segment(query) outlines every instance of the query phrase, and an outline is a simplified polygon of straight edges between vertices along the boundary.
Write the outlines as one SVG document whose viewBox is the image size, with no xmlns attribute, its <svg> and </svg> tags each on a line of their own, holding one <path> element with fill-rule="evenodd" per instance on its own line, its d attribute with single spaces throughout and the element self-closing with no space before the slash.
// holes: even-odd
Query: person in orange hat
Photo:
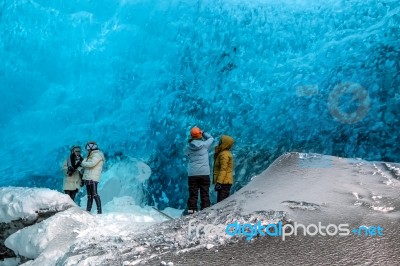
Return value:
<svg viewBox="0 0 400 266">
<path fill-rule="evenodd" d="M 188 214 L 194 214 L 197 210 L 197 204 L 198 194 L 200 190 L 201 210 L 210 206 L 209 192 L 210 182 L 210 176 L 209 151 L 214 139 L 209 133 L 203 131 L 197 127 L 193 127 L 190 131 L 190 138 L 186 150 L 186 154 L 189 160 L 188 167 L 188 181 L 189 189 L 188 210 Z"/>
</svg>

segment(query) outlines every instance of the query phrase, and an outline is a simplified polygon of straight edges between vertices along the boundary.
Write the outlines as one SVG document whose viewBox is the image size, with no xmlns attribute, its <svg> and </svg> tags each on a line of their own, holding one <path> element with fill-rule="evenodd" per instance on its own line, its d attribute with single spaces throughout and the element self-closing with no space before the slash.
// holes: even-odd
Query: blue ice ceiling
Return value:
<svg viewBox="0 0 400 266">
<path fill-rule="evenodd" d="M 214 135 L 229 134 L 236 139 L 235 149 L 237 189 L 285 151 L 303 151 L 374 160 L 400 161 L 400 147 L 398 143 L 400 90 L 400 3 L 396 1 L 348 0 L 313 1 L 309 0 L 221 1 L 160 1 L 136 0 L 107 1 L 16 0 L 0 2 L 0 83 L 2 103 L 0 110 L 0 185 L 21 185 L 58 187 L 59 165 L 72 142 L 83 144 L 88 140 L 96 140 L 112 162 L 116 155 L 125 154 L 145 161 L 153 170 L 147 188 L 152 201 L 157 201 L 161 194 L 174 195 L 167 204 L 177 207 L 184 205 L 186 165 L 183 154 L 190 126 L 198 125 Z"/>
</svg>

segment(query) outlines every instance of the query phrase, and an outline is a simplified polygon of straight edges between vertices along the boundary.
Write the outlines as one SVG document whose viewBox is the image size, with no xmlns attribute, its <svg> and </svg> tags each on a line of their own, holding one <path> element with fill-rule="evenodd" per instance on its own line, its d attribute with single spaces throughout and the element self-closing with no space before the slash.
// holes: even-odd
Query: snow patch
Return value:
<svg viewBox="0 0 400 266">
<path fill-rule="evenodd" d="M 393 211 L 396 208 L 392 207 L 378 206 L 371 206 L 372 209 L 376 211 L 385 213 Z"/>
<path fill-rule="evenodd" d="M 32 188 L 10 187 L 0 187 L 0 222 L 7 223 L 19 219 L 34 220 L 38 217 L 38 213 L 42 210 L 51 211 L 61 211 L 76 205 L 69 196 L 56 191 L 45 188 Z"/>
</svg>

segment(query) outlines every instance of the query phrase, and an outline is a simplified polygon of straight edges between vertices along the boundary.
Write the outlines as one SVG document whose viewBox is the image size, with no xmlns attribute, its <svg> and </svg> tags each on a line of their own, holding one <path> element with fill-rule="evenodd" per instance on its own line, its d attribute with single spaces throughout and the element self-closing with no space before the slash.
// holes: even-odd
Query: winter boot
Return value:
<svg viewBox="0 0 400 266">
<path fill-rule="evenodd" d="M 195 214 L 196 212 L 196 210 L 188 210 L 187 213 L 189 215 Z"/>
<path fill-rule="evenodd" d="M 102 214 L 102 209 L 100 197 L 99 195 L 95 195 L 94 198 L 94 199 L 96 203 L 97 208 L 97 212 L 98 214 Z"/>
<path fill-rule="evenodd" d="M 90 212 L 92 207 L 93 201 L 93 197 L 88 195 L 87 198 L 87 209 L 85 209 L 89 212 Z"/>
</svg>

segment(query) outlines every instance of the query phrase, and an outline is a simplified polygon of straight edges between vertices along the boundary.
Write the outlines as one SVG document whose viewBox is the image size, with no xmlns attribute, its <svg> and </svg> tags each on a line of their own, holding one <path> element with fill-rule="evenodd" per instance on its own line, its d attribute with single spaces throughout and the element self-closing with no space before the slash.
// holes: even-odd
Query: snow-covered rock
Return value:
<svg viewBox="0 0 400 266">
<path fill-rule="evenodd" d="M 77 205 L 67 195 L 45 188 L 32 188 L 10 187 L 1 187 L 0 192 L 0 258 L 9 258 L 15 256 L 14 252 L 4 245 L 6 238 L 23 228 L 38 223 L 59 212 L 60 212 Z"/>
</svg>

